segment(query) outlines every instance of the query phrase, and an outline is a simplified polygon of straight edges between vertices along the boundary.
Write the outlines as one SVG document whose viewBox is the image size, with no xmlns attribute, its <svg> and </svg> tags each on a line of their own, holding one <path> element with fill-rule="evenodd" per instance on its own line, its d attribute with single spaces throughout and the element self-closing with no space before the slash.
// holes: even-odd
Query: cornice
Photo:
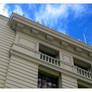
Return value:
<svg viewBox="0 0 92 92">
<path fill-rule="evenodd" d="M 2 19 L 6 21 L 10 20 L 9 19 L 9 18 L 0 14 L 0 19 Z"/>
<path fill-rule="evenodd" d="M 25 26 L 26 28 L 26 26 L 30 28 L 32 28 L 36 30 L 38 30 L 36 31 L 32 31 L 37 34 L 39 34 L 37 33 L 39 32 L 37 31 L 42 32 L 46 34 L 47 34 L 47 39 L 49 40 L 50 38 L 50 41 L 53 40 L 54 37 L 54 41 L 56 39 L 62 40 L 60 41 L 64 41 L 61 43 L 66 46 L 67 45 L 69 44 L 74 46 L 75 47 L 77 48 L 75 50 L 79 52 L 82 50 L 84 50 L 88 52 L 89 54 L 87 55 L 92 56 L 92 47 L 80 41 L 74 39 L 64 34 L 58 32 L 50 28 L 46 27 L 45 26 L 40 24 L 36 22 L 34 22 L 28 19 L 23 16 L 18 15 L 14 13 L 13 12 L 10 18 L 8 23 L 11 28 L 15 30 L 17 30 L 18 27 L 22 28 L 21 32 L 24 28 Z"/>
</svg>

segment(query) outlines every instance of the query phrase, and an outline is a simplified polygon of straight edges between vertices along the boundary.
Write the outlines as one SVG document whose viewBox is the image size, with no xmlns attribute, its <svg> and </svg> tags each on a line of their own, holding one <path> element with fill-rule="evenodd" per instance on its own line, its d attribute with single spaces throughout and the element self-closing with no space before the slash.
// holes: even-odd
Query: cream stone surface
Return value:
<svg viewBox="0 0 92 92">
<path fill-rule="evenodd" d="M 28 61 L 16 56 L 11 56 L 11 58 L 9 66 L 6 80 L 5 87 L 8 88 L 12 88 L 10 85 L 12 84 L 14 88 L 37 88 L 38 74 L 38 65 L 30 61 Z"/>
<path fill-rule="evenodd" d="M 2 16 L 0 16 L 0 88 L 6 87 L 5 86 L 5 84 L 7 73 L 9 62 L 9 50 L 11 46 L 14 41 L 15 37 L 15 32 L 9 28 L 8 24 L 7 26 L 8 18 L 6 18 Z"/>
<path fill-rule="evenodd" d="M 62 88 L 77 88 L 78 87 L 77 84 L 77 79 L 71 77 L 66 75 L 62 74 Z"/>
</svg>

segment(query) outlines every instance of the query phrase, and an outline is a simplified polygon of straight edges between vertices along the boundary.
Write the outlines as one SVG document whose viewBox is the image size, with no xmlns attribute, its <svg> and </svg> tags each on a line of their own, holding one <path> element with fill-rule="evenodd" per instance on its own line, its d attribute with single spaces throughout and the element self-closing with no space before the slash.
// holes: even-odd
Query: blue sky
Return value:
<svg viewBox="0 0 92 92">
<path fill-rule="evenodd" d="M 90 45 L 92 45 L 92 5 L 90 4 L 0 4 L 0 14 L 1 14 L 8 17 L 10 16 L 12 12 L 14 12 L 18 14 L 23 15 L 28 18 L 34 21 L 39 21 L 42 25 L 49 26 L 47 27 L 52 28 L 62 33 L 67 34 L 71 37 L 78 40 L 79 39 L 83 41 L 81 42 L 85 42 L 83 34 L 84 32 L 87 40 L 87 44 Z"/>
</svg>

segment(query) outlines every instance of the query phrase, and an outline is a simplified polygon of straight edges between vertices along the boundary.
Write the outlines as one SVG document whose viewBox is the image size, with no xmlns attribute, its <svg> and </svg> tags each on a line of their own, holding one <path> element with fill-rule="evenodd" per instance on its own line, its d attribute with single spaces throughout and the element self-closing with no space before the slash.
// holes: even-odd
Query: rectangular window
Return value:
<svg viewBox="0 0 92 92">
<path fill-rule="evenodd" d="M 39 72 L 38 75 L 38 88 L 58 88 L 58 78 L 52 75 L 47 74 L 43 72 Z"/>
<path fill-rule="evenodd" d="M 86 86 L 78 84 L 78 88 L 88 88 Z"/>
<path fill-rule="evenodd" d="M 88 63 L 82 60 L 75 58 L 74 59 L 74 65 L 79 67 L 87 71 L 90 71 L 91 65 Z"/>
<path fill-rule="evenodd" d="M 78 86 L 78 88 L 92 88 L 92 86 L 89 84 L 80 80 L 77 80 Z"/>
<path fill-rule="evenodd" d="M 59 51 L 56 50 L 47 46 L 40 44 L 39 45 L 39 50 L 40 52 L 49 56 L 55 58 L 59 59 Z"/>
</svg>

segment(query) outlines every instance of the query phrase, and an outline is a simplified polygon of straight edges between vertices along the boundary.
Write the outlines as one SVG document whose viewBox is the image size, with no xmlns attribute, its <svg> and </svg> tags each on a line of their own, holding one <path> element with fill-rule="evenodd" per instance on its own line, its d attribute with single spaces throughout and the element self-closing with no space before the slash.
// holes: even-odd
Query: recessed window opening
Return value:
<svg viewBox="0 0 92 92">
<path fill-rule="evenodd" d="M 39 71 L 38 74 L 38 88 L 58 88 L 58 78 L 57 77 L 52 75 L 45 72 L 43 72 Z"/>
<path fill-rule="evenodd" d="M 79 84 L 78 84 L 78 88 L 89 88 L 83 85 Z"/>
<path fill-rule="evenodd" d="M 74 59 L 74 65 L 79 67 L 85 70 L 90 71 L 91 65 L 88 63 L 82 60 L 75 58 Z"/>
<path fill-rule="evenodd" d="M 81 80 L 77 80 L 78 86 L 78 88 L 91 88 L 91 85 Z"/>
<path fill-rule="evenodd" d="M 56 50 L 47 46 L 40 44 L 39 45 L 39 51 L 45 54 L 54 58 L 59 58 L 59 51 Z"/>
</svg>

